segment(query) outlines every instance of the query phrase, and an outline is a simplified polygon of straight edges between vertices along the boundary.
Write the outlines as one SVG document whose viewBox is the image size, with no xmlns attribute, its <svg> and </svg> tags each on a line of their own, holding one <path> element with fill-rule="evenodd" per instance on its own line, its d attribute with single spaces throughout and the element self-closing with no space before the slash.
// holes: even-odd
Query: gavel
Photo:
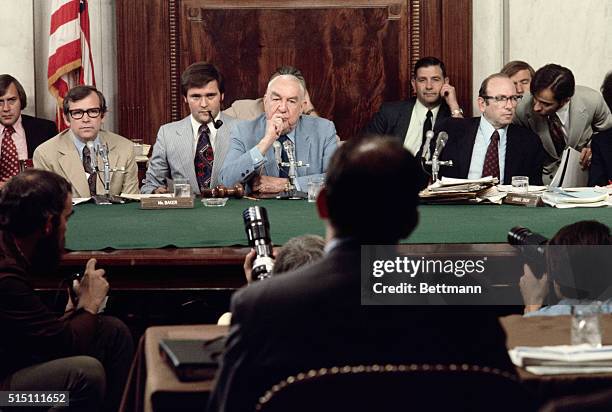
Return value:
<svg viewBox="0 0 612 412">
<path fill-rule="evenodd" d="M 242 198 L 245 193 L 244 188 L 241 184 L 237 184 L 231 188 L 221 185 L 219 185 L 214 188 L 210 189 L 205 189 L 201 190 L 201 196 L 205 198 L 226 198 L 224 197 Z"/>
</svg>

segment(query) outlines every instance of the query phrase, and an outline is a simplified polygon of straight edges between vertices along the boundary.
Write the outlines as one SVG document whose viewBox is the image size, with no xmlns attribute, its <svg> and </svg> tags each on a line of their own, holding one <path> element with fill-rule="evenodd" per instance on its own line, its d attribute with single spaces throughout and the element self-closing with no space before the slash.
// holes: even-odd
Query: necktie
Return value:
<svg viewBox="0 0 612 412">
<path fill-rule="evenodd" d="M 83 149 L 83 166 L 85 171 L 88 175 L 87 179 L 90 193 L 91 197 L 96 195 L 96 173 L 92 166 L 91 161 L 91 153 L 89 148 L 86 145 Z"/>
<path fill-rule="evenodd" d="M 498 148 L 500 136 L 497 130 L 495 130 L 491 137 L 491 139 L 486 152 L 482 175 L 482 177 L 491 176 L 499 178 L 500 176 L 499 165 Z"/>
<path fill-rule="evenodd" d="M 420 149 L 420 153 L 426 150 L 424 146 L 426 139 L 426 135 L 427 131 L 433 130 L 432 119 L 433 114 L 431 110 L 428 110 L 427 112 L 425 121 L 423 125 L 422 136 L 422 140 Z"/>
<path fill-rule="evenodd" d="M 549 128 L 549 132 L 555 148 L 558 157 L 561 157 L 562 153 L 566 146 L 566 137 L 560 120 L 556 113 L 548 116 L 547 119 Z"/>
<path fill-rule="evenodd" d="M 286 151 L 284 142 L 289 140 L 288 139 L 287 135 L 281 135 L 278 140 L 281 145 L 282 149 L 281 154 L 281 159 L 283 163 L 288 162 L 289 160 L 288 156 Z M 288 178 L 289 176 L 289 166 L 282 166 L 280 167 L 279 168 L 279 177 L 284 178 Z"/>
<path fill-rule="evenodd" d="M 1 151 L 0 158 L 0 181 L 5 181 L 19 173 L 19 161 L 16 146 L 12 137 L 15 132 L 14 128 L 11 126 L 4 128 L 2 144 L 0 150 Z"/>
<path fill-rule="evenodd" d="M 213 148 L 210 142 L 210 131 L 207 125 L 204 124 L 199 127 L 199 135 L 196 147 L 194 162 L 195 169 L 198 185 L 201 191 L 210 187 L 214 158 Z"/>
</svg>

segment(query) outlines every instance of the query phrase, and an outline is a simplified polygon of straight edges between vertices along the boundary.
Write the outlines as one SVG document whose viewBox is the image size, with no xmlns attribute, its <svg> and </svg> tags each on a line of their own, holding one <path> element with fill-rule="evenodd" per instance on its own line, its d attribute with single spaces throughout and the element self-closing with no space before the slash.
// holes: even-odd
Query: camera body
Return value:
<svg viewBox="0 0 612 412">
<path fill-rule="evenodd" d="M 254 248 L 256 252 L 256 257 L 253 264 L 252 273 L 253 279 L 261 280 L 270 277 L 274 266 L 273 251 L 270 233 L 270 226 L 266 209 L 259 206 L 253 206 L 243 211 L 243 218 L 248 241 L 250 246 Z"/>
<path fill-rule="evenodd" d="M 521 226 L 515 226 L 508 232 L 507 239 L 508 243 L 518 249 L 525 261 L 530 267 L 537 278 L 541 278 L 546 270 L 546 257 L 545 255 L 546 249 L 549 239 L 537 233 L 533 232 L 529 229 Z"/>
</svg>

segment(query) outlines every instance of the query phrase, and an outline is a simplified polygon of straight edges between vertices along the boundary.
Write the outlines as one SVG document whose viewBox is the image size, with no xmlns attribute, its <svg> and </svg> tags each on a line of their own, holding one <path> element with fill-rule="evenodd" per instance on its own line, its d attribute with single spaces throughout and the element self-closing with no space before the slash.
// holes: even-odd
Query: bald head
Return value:
<svg viewBox="0 0 612 412">
<path fill-rule="evenodd" d="M 419 185 L 422 172 L 413 156 L 407 151 L 397 139 L 381 136 L 370 136 L 366 137 L 350 139 L 335 152 L 328 168 L 325 193 L 330 222 L 339 237 L 346 236 L 358 239 L 362 243 L 381 244 L 391 244 L 409 235 L 416 225 L 418 218 L 417 210 Z"/>
</svg>

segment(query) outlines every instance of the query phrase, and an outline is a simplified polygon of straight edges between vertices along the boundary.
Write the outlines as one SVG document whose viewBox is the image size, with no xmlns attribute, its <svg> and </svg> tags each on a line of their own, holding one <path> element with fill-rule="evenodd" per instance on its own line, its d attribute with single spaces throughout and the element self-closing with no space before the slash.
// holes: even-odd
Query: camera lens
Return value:
<svg viewBox="0 0 612 412">
<path fill-rule="evenodd" d="M 273 268 L 273 255 L 270 231 L 270 226 L 266 209 L 259 206 L 253 206 L 243 211 L 243 218 L 248 241 L 250 246 L 254 248 L 256 252 L 256 257 L 253 266 L 252 273 L 254 279 L 263 279 L 269 277 Z"/>
</svg>

